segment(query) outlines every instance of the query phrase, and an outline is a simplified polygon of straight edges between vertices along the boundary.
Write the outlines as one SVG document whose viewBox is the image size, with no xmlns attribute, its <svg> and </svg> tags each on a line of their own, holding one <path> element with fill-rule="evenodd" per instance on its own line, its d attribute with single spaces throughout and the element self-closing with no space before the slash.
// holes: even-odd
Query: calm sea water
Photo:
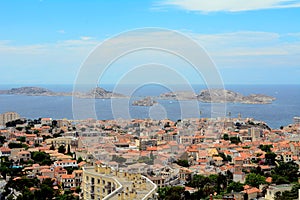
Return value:
<svg viewBox="0 0 300 200">
<path fill-rule="evenodd" d="M 151 108 L 147 107 L 131 106 L 131 102 L 141 96 L 156 96 L 164 92 L 170 91 L 163 87 L 156 85 L 148 85 L 134 91 L 129 101 L 126 99 L 113 100 L 113 106 L 111 99 L 95 99 L 95 105 L 96 115 L 98 119 L 128 118 L 159 118 L 163 116 L 172 120 L 176 120 L 185 117 L 199 117 L 201 112 L 201 117 L 210 117 L 211 113 L 211 104 L 207 103 L 197 103 L 198 108 L 195 108 L 195 101 L 183 101 L 181 102 L 165 100 L 158 100 L 159 105 Z M 226 104 L 226 112 L 230 112 L 232 117 L 237 117 L 239 113 L 244 117 L 252 117 L 256 119 L 265 121 L 270 127 L 275 128 L 292 123 L 293 116 L 300 116 L 300 85 L 230 85 L 225 88 L 247 95 L 253 93 L 259 93 L 273 96 L 277 98 L 272 104 L 259 105 L 245 104 L 238 104 L 230 103 Z M 17 112 L 23 117 L 29 118 L 50 117 L 57 119 L 65 118 L 69 119 L 73 119 L 72 101 L 72 97 L 56 97 L 34 96 L 0 95 L 0 113 L 8 111 L 13 111 Z M 72 85 L 40 85 L 43 87 L 56 91 L 72 91 Z M 117 114 L 118 108 L 128 110 L 128 115 Z M 193 86 L 197 93 L 205 86 Z M 131 90 L 124 86 L 123 94 L 128 94 Z M 8 89 L 14 86 L 2 85 L 0 89 Z M 112 90 L 113 86 L 107 84 L 104 88 L 108 90 Z M 180 110 L 183 106 L 184 111 Z M 119 106 L 114 106 L 116 103 Z"/>
</svg>

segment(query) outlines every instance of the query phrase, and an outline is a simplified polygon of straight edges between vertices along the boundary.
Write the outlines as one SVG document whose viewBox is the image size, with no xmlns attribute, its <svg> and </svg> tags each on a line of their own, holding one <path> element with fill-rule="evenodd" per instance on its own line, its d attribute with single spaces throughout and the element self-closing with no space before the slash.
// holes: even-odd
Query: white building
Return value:
<svg viewBox="0 0 300 200">
<path fill-rule="evenodd" d="M 55 161 L 54 164 L 55 167 L 59 166 L 64 167 L 78 167 L 77 161 L 75 160 L 63 160 L 61 161 Z"/>
</svg>

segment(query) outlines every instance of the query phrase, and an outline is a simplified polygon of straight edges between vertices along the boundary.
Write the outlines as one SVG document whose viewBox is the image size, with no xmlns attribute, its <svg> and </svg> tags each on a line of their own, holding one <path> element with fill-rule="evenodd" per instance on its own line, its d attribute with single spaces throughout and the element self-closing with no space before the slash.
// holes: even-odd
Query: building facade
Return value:
<svg viewBox="0 0 300 200">
<path fill-rule="evenodd" d="M 83 194 L 83 199 L 88 200 L 100 200 L 104 199 L 121 200 L 147 199 L 155 199 L 155 195 L 157 187 L 152 181 L 145 177 L 140 174 L 134 173 L 130 173 L 118 171 L 106 166 L 102 165 L 98 165 L 90 167 L 84 167 L 83 170 L 82 184 Z"/>
<path fill-rule="evenodd" d="M 18 113 L 14 112 L 5 112 L 7 113 L 0 114 L 0 126 L 5 126 L 7 122 L 13 121 L 19 119 L 20 119 L 20 115 Z"/>
</svg>

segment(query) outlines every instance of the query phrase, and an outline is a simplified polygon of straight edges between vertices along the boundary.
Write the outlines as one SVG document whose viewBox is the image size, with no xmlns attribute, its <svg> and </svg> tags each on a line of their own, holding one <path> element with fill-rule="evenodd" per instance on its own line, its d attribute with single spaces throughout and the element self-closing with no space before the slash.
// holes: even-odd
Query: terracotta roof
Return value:
<svg viewBox="0 0 300 200">
<path fill-rule="evenodd" d="M 260 191 L 258 188 L 254 187 L 246 190 L 243 191 L 248 194 L 259 193 Z"/>
<path fill-rule="evenodd" d="M 74 177 L 74 175 L 72 174 L 62 174 L 61 177 L 63 179 L 73 179 Z"/>
<path fill-rule="evenodd" d="M 266 180 L 266 182 L 271 183 L 272 183 L 272 177 L 267 177 Z"/>
</svg>

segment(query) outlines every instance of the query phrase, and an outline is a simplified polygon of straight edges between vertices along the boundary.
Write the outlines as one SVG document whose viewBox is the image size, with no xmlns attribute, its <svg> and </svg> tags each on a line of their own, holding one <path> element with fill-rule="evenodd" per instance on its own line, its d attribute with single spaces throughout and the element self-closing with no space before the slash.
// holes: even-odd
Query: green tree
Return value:
<svg viewBox="0 0 300 200">
<path fill-rule="evenodd" d="M 183 200 L 184 198 L 184 189 L 185 191 L 184 187 L 178 186 L 175 186 L 171 187 L 166 187 L 160 188 L 158 189 L 159 199 L 170 200 Z"/>
<path fill-rule="evenodd" d="M 290 183 L 299 181 L 298 180 L 299 174 L 298 169 L 299 169 L 298 165 L 294 162 L 290 162 L 286 163 L 284 162 L 280 162 L 278 166 L 276 166 L 274 170 L 272 172 L 272 178 L 274 175 L 278 175 L 289 181 Z"/>
<path fill-rule="evenodd" d="M 72 155 L 71 151 L 70 144 L 68 144 L 67 149 L 67 153 L 68 155 Z"/>
<path fill-rule="evenodd" d="M 16 127 L 16 130 L 21 131 L 23 130 L 23 127 Z"/>
<path fill-rule="evenodd" d="M 247 175 L 246 178 L 246 179 L 245 183 L 253 187 L 257 187 L 258 188 L 260 184 L 266 184 L 266 178 L 263 176 L 259 174 L 251 173 Z"/>
<path fill-rule="evenodd" d="M 239 137 L 230 137 L 230 139 L 231 143 L 235 144 L 239 144 L 241 142 Z"/>
<path fill-rule="evenodd" d="M 275 161 L 277 156 L 275 153 L 271 152 L 267 152 L 265 155 L 265 158 L 266 164 L 273 165 L 275 165 Z"/>
<path fill-rule="evenodd" d="M 31 155 L 31 157 L 35 163 L 37 163 L 41 165 L 51 165 L 52 163 L 51 158 L 50 160 L 50 155 L 44 152 L 32 152 Z"/>
<path fill-rule="evenodd" d="M 189 167 L 190 166 L 188 162 L 188 160 L 182 160 L 180 159 L 176 161 L 177 164 L 183 167 Z"/>
<path fill-rule="evenodd" d="M 77 163 L 79 163 L 83 161 L 82 157 L 80 155 L 78 159 L 77 158 Z"/>
<path fill-rule="evenodd" d="M 17 141 L 24 142 L 26 141 L 26 137 L 22 136 L 18 138 Z"/>
<path fill-rule="evenodd" d="M 113 155 L 115 156 L 112 157 L 112 161 L 115 161 L 119 163 L 123 163 L 126 162 L 126 159 L 120 156 Z"/>
<path fill-rule="evenodd" d="M 143 163 L 145 163 L 149 165 L 153 165 L 154 161 L 154 160 L 146 156 L 141 156 L 140 158 L 139 156 L 138 162 Z"/>
<path fill-rule="evenodd" d="M 59 154 L 60 153 L 63 153 L 63 155 L 66 151 L 66 149 L 64 145 L 60 145 L 58 149 Z"/>
<path fill-rule="evenodd" d="M 67 193 L 60 195 L 55 199 L 60 200 L 79 200 L 79 197 L 72 196 L 74 195 L 72 194 L 65 194 Z"/>
<path fill-rule="evenodd" d="M 78 170 L 78 167 L 65 167 L 63 168 L 67 170 L 67 174 L 72 174 L 72 173 L 74 170 Z"/>
<path fill-rule="evenodd" d="M 52 141 L 50 148 L 50 150 L 55 150 L 55 147 Z"/>
<path fill-rule="evenodd" d="M 286 184 L 290 183 L 287 177 L 276 174 L 273 174 L 272 177 L 272 183 L 275 183 L 277 185 L 282 184 Z"/>
<path fill-rule="evenodd" d="M 196 174 L 196 175 L 193 176 L 191 181 L 188 183 L 187 184 L 188 186 L 196 188 L 203 188 L 206 183 L 210 181 L 209 180 L 208 177 L 204 177 L 206 176 Z"/>
<path fill-rule="evenodd" d="M 243 184 L 239 182 L 232 182 L 228 185 L 227 189 L 227 193 L 231 193 L 232 191 L 235 192 L 239 192 L 244 190 Z"/>
<path fill-rule="evenodd" d="M 228 134 L 224 134 L 223 137 L 224 140 L 229 140 L 229 135 Z"/>
<path fill-rule="evenodd" d="M 0 136 L 0 143 L 3 144 L 6 142 L 6 137 L 4 136 Z"/>
<path fill-rule="evenodd" d="M 232 162 L 232 157 L 229 155 L 227 155 L 227 160 L 230 162 Z"/>
<path fill-rule="evenodd" d="M 12 142 L 8 144 L 8 147 L 12 149 L 15 148 L 21 148 L 24 146 L 20 143 L 16 143 Z"/>
<path fill-rule="evenodd" d="M 267 152 L 271 152 L 271 148 L 273 148 L 273 145 L 260 145 L 259 148 L 263 151 Z"/>
</svg>

